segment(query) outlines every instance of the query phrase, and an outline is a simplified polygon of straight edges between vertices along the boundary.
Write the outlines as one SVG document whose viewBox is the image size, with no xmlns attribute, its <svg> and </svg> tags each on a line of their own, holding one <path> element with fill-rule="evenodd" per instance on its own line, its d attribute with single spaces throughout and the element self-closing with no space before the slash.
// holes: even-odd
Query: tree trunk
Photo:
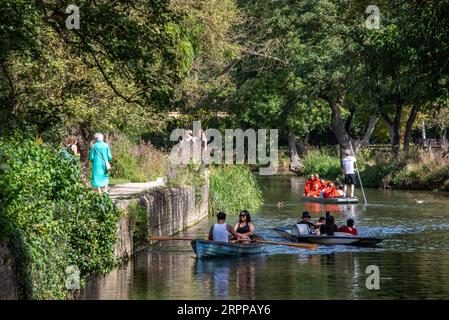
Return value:
<svg viewBox="0 0 449 320">
<path fill-rule="evenodd" d="M 348 133 L 345 128 L 345 123 L 341 116 L 341 108 L 343 104 L 344 99 L 343 95 L 337 99 L 327 100 L 331 108 L 331 120 L 332 130 L 336 138 L 340 148 L 340 159 L 341 167 L 343 167 L 344 150 L 350 149 L 350 143 L 351 141 Z"/>
<path fill-rule="evenodd" d="M 290 171 L 292 171 L 296 173 L 300 171 L 300 163 L 299 156 L 297 151 L 296 142 L 296 137 L 292 129 L 288 127 L 288 148 L 290 161 L 290 165 L 289 167 Z"/>
<path fill-rule="evenodd" d="M 403 105 L 403 100 L 399 100 L 395 106 L 395 117 L 392 121 L 380 105 L 379 110 L 382 118 L 388 127 L 390 132 L 391 142 L 391 147 L 392 153 L 395 158 L 398 156 L 400 141 L 400 136 L 399 132 L 400 126 L 401 116 Z"/>
<path fill-rule="evenodd" d="M 417 104 L 414 104 L 412 108 L 411 112 L 407 120 L 406 126 L 403 143 L 403 148 L 404 152 L 408 153 L 409 152 L 409 148 L 412 131 L 414 122 L 415 122 L 419 108 Z"/>
<path fill-rule="evenodd" d="M 309 133 L 307 133 L 304 138 L 296 141 L 296 146 L 298 153 L 299 156 L 302 157 L 305 155 L 306 155 L 309 143 L 308 144 L 309 138 Z"/>
<path fill-rule="evenodd" d="M 79 142 L 80 146 L 80 151 L 81 173 L 81 177 L 84 183 L 89 186 L 90 184 L 88 180 L 89 174 L 88 169 L 89 171 L 89 154 L 92 140 L 94 139 L 94 134 L 91 128 L 91 124 L 85 122 L 78 125 L 79 131 L 79 135 L 81 138 Z"/>
<path fill-rule="evenodd" d="M 374 130 L 377 124 L 379 119 L 378 115 L 371 115 L 369 119 L 368 125 L 365 131 L 364 135 L 360 141 L 360 146 L 365 146 L 369 144 L 369 141 Z"/>
</svg>

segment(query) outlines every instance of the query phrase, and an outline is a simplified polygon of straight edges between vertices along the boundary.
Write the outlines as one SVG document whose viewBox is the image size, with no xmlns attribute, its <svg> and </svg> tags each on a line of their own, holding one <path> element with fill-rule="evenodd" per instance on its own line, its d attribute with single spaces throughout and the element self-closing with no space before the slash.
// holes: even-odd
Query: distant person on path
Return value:
<svg viewBox="0 0 449 320">
<path fill-rule="evenodd" d="M 73 155 L 77 156 L 79 155 L 78 148 L 78 142 L 77 138 L 73 136 L 70 136 L 66 139 L 65 144 L 66 146 L 68 151 L 70 151 Z"/>
<path fill-rule="evenodd" d="M 255 231 L 255 227 L 251 219 L 250 213 L 246 210 L 244 210 L 240 212 L 239 217 L 239 222 L 235 224 L 234 229 L 240 237 L 242 239 L 247 240 L 251 240 L 252 236 L 253 236 Z"/>
<path fill-rule="evenodd" d="M 78 143 L 77 138 L 73 136 L 70 136 L 66 138 L 64 142 L 65 148 L 62 148 L 59 153 L 62 157 L 70 161 L 74 164 L 76 164 L 79 156 L 78 147 Z"/>
<path fill-rule="evenodd" d="M 347 222 L 346 226 L 339 227 L 337 230 L 337 232 L 340 232 L 349 233 L 353 235 L 358 235 L 358 233 L 357 229 L 353 227 L 354 225 L 354 220 L 352 219 L 348 219 Z"/>
<path fill-rule="evenodd" d="M 349 149 L 345 150 L 345 158 L 343 158 L 343 163 L 344 181 L 344 185 L 343 194 L 346 199 L 347 195 L 347 186 L 350 185 L 351 187 L 351 198 L 355 197 L 354 196 L 354 187 L 356 182 L 355 171 L 356 170 L 354 164 L 356 163 L 356 159 L 355 157 L 350 155 L 351 153 Z"/>
<path fill-rule="evenodd" d="M 215 241 L 228 243 L 229 241 L 229 234 L 234 235 L 235 239 L 239 239 L 240 237 L 238 233 L 228 224 L 226 222 L 226 214 L 223 212 L 218 212 L 217 215 L 217 223 L 216 223 L 212 226 L 210 230 L 208 239 L 211 240 Z"/>
<path fill-rule="evenodd" d="M 92 187 L 95 189 L 101 194 L 103 192 L 107 192 L 107 188 L 109 183 L 109 179 L 108 170 L 111 168 L 109 163 L 112 159 L 111 151 L 107 143 L 104 142 L 104 136 L 100 133 L 96 133 L 94 137 L 96 141 L 94 145 L 92 146 L 90 151 L 89 160 L 92 161 L 92 181 L 91 179 Z"/>
</svg>

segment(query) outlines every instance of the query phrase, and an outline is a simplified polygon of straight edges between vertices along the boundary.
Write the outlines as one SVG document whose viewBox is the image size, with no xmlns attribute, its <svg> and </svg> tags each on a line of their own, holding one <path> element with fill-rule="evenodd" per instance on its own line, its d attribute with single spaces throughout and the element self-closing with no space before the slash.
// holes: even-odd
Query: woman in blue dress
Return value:
<svg viewBox="0 0 449 320">
<path fill-rule="evenodd" d="M 96 141 L 92 147 L 90 151 L 89 160 L 92 161 L 92 178 L 91 182 L 93 188 L 97 190 L 99 193 L 106 192 L 108 187 L 109 181 L 108 169 L 109 163 L 112 159 L 111 151 L 107 143 L 104 142 L 104 136 L 100 133 L 95 133 L 94 137 Z"/>
</svg>

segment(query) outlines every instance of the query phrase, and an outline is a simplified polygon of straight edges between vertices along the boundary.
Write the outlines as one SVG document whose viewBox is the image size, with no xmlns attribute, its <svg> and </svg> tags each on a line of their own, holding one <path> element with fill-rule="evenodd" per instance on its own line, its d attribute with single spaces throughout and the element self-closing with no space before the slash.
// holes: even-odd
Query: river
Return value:
<svg viewBox="0 0 449 320">
<path fill-rule="evenodd" d="M 384 241 L 376 248 L 362 248 L 346 246 L 320 246 L 317 251 L 313 251 L 282 246 L 267 246 L 265 255 L 250 258 L 203 260 L 196 259 L 188 241 L 169 241 L 161 242 L 139 254 L 127 263 L 105 276 L 96 277 L 88 282 L 80 299 L 449 299 L 449 199 L 444 195 L 434 195 L 427 192 L 385 191 L 374 189 L 365 190 L 369 205 L 364 205 L 361 193 L 357 189 L 356 194 L 362 202 L 357 205 L 328 205 L 305 203 L 300 200 L 304 184 L 304 178 L 288 175 L 258 177 L 264 193 L 265 204 L 252 217 L 259 234 L 270 240 L 284 241 L 271 229 L 276 226 L 290 225 L 296 222 L 304 210 L 310 211 L 315 222 L 326 210 L 332 212 L 338 225 L 343 225 L 348 217 L 353 218 L 360 235 L 383 237 Z M 216 220 L 211 218 L 179 234 L 184 237 L 206 237 L 211 224 Z M 380 289 L 368 289 L 366 283 L 368 278 L 367 267 L 373 265 L 379 267 Z M 237 217 L 230 216 L 227 221 L 233 225 Z M 279 208 L 275 204 L 282 200 L 285 204 Z M 423 200 L 423 204 L 418 204 L 415 199 Z"/>
</svg>

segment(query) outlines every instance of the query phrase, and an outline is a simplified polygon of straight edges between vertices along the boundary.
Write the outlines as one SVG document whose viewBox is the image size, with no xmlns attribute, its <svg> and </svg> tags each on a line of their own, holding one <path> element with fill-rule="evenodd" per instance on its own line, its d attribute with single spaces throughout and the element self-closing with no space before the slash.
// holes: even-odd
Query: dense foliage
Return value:
<svg viewBox="0 0 449 320">
<path fill-rule="evenodd" d="M 217 167 L 213 167 L 211 172 L 210 181 L 210 209 L 212 213 L 215 213 L 221 211 L 232 214 L 237 214 L 244 209 L 252 211 L 257 209 L 263 202 L 262 193 L 254 175 L 252 174 L 248 167 L 241 165 L 227 165 L 229 166 Z"/>
<path fill-rule="evenodd" d="M 80 270 L 81 276 L 98 272 L 106 272 L 116 265 L 114 254 L 114 248 L 116 241 L 116 226 L 119 215 L 109 197 L 100 195 L 90 190 L 81 183 L 79 162 L 75 159 L 66 158 L 62 153 L 57 153 L 42 142 L 26 138 L 0 138 L 0 147 L 5 153 L 10 170 L 0 173 L 1 206 L 0 219 L 9 226 L 7 230 L 2 230 L 2 236 L 9 236 L 16 250 L 16 267 L 24 269 L 25 277 L 19 277 L 22 298 L 44 299 L 49 298 L 64 298 L 67 292 L 65 285 L 67 277 L 66 268 L 74 264 Z"/>
</svg>

